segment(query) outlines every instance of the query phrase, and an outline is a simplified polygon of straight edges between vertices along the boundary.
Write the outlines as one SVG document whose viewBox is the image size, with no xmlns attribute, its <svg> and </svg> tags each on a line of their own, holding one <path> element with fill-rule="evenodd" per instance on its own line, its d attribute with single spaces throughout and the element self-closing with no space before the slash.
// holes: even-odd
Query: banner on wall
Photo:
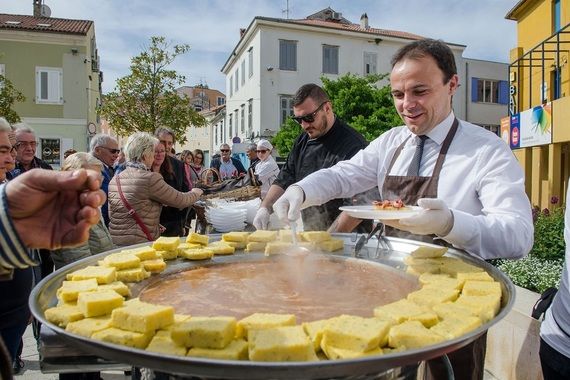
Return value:
<svg viewBox="0 0 570 380">
<path fill-rule="evenodd" d="M 500 135 L 507 145 L 510 145 L 510 117 L 505 117 L 500 119 Z"/>
<path fill-rule="evenodd" d="M 551 144 L 552 142 L 552 103 L 548 102 L 543 105 L 535 107 L 514 115 L 510 117 L 510 123 L 508 136 L 511 149 L 523 148 Z M 508 127 L 502 123 L 504 119 L 501 119 L 501 135 L 505 140 L 505 133 Z"/>
</svg>

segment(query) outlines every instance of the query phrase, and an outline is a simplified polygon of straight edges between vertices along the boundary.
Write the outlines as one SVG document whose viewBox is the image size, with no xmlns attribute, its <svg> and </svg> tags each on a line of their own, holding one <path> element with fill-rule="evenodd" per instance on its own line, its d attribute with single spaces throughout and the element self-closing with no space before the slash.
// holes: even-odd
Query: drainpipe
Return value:
<svg viewBox="0 0 570 380">
<path fill-rule="evenodd" d="M 472 82 L 469 77 L 469 62 L 465 61 L 465 72 L 466 82 L 465 107 L 465 120 L 469 122 L 470 122 L 469 117 L 468 107 L 469 105 L 469 96 L 472 90 L 471 88 L 470 90 L 470 86 Z"/>
</svg>

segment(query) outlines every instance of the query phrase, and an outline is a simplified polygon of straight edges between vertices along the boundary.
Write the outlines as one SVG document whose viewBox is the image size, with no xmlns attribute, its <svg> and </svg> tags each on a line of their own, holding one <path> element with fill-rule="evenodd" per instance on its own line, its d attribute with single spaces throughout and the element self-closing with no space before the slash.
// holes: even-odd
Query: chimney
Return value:
<svg viewBox="0 0 570 380">
<path fill-rule="evenodd" d="M 245 28 L 240 28 L 240 39 L 243 38 L 244 34 L 245 34 L 246 30 Z"/>
<path fill-rule="evenodd" d="M 42 4 L 43 0 L 33 0 L 33 16 L 36 17 L 42 17 L 41 12 Z"/>
<path fill-rule="evenodd" d="M 366 29 L 370 28 L 369 27 L 368 17 L 366 13 L 365 13 L 361 16 L 360 20 L 360 24 L 361 28 Z"/>
</svg>

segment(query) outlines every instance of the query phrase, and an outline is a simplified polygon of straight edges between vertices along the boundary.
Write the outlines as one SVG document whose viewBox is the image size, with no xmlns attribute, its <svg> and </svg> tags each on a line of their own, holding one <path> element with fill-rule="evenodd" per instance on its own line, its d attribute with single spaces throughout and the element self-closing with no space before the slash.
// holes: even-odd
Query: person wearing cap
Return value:
<svg viewBox="0 0 570 380">
<path fill-rule="evenodd" d="M 272 155 L 273 146 L 268 140 L 262 139 L 257 144 L 256 149 L 256 153 L 259 160 L 255 167 L 254 172 L 261 183 L 261 199 L 264 199 L 271 185 L 276 179 L 279 172 L 279 168 L 275 160 Z"/>
</svg>

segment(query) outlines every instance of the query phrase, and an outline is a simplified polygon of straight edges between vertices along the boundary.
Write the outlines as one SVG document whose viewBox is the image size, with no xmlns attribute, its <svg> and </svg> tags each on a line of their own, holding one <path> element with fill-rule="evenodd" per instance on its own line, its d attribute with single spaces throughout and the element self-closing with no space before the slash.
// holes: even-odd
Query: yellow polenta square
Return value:
<svg viewBox="0 0 570 380">
<path fill-rule="evenodd" d="M 438 322 L 438 318 L 437 314 L 429 309 L 428 307 L 420 305 L 406 299 L 402 299 L 392 303 L 376 307 L 374 310 L 374 315 L 379 318 L 392 320 L 394 323 L 398 324 L 410 320 L 415 320 L 419 321 L 427 327 L 432 326 Z"/>
<path fill-rule="evenodd" d="M 209 348 L 220 349 L 224 348 L 234 339 L 236 332 L 236 319 L 232 317 L 192 317 L 186 321 L 175 325 L 171 327 L 171 337 L 177 344 L 189 347 Z"/>
<path fill-rule="evenodd" d="M 179 256 L 179 252 L 177 247 L 177 250 L 169 251 L 157 251 L 157 252 L 163 259 L 164 260 L 171 260 L 175 259 Z"/>
<path fill-rule="evenodd" d="M 200 249 L 187 249 L 183 251 L 180 255 L 182 257 L 189 260 L 199 260 L 210 259 L 213 257 L 214 253 L 211 249 L 207 249 L 204 248 Z"/>
<path fill-rule="evenodd" d="M 228 360 L 248 360 L 248 343 L 242 339 L 237 339 L 229 343 L 225 348 L 221 349 L 213 349 L 193 347 L 188 350 L 187 356 L 207 358 L 215 359 Z"/>
<path fill-rule="evenodd" d="M 324 331 L 326 325 L 332 321 L 332 319 L 327 319 L 323 320 L 319 320 L 308 322 L 303 322 L 302 326 L 305 332 L 309 337 L 313 343 L 314 348 L 317 353 L 321 348 L 321 343 Z"/>
<path fill-rule="evenodd" d="M 259 230 L 257 230 L 249 235 L 248 240 L 250 242 L 270 242 L 276 240 L 278 233 L 277 231 Z"/>
<path fill-rule="evenodd" d="M 236 329 L 236 337 L 240 338 L 248 336 L 248 331 L 252 329 L 265 329 L 283 326 L 292 326 L 296 324 L 296 317 L 292 314 L 281 314 L 259 313 L 255 313 L 238 321 Z"/>
<path fill-rule="evenodd" d="M 173 324 L 163 327 L 159 330 L 157 330 L 157 335 L 159 331 L 160 332 L 168 332 L 168 336 L 170 337 L 170 332 L 173 326 L 177 324 L 181 323 L 187 320 L 191 317 L 190 315 L 182 314 L 174 314 L 174 320 Z"/>
<path fill-rule="evenodd" d="M 318 360 L 311 341 L 300 326 L 286 326 L 269 329 L 259 330 L 250 330 L 248 338 L 249 342 L 249 359 L 253 361 L 269 361 L 273 362 L 282 361 L 313 361 Z"/>
<path fill-rule="evenodd" d="M 448 279 L 452 278 L 449 274 L 435 273 L 423 273 L 423 274 L 419 276 L 419 282 L 423 285 L 429 284 L 432 283 L 439 281 L 443 279 Z"/>
<path fill-rule="evenodd" d="M 170 237 L 162 236 L 153 242 L 153 243 L 152 247 L 157 250 L 162 251 L 175 251 L 179 245 L 180 243 L 180 238 L 178 237 Z"/>
<path fill-rule="evenodd" d="M 191 243 L 183 242 L 185 243 L 180 243 L 176 250 L 179 254 L 184 250 L 189 249 L 198 249 L 203 247 L 203 245 L 198 243 Z"/>
<path fill-rule="evenodd" d="M 117 280 L 124 282 L 139 282 L 149 277 L 151 275 L 142 267 L 137 268 L 120 270 L 116 272 Z"/>
<path fill-rule="evenodd" d="M 165 270 L 166 269 L 166 265 L 165 261 L 161 258 L 160 259 L 146 260 L 142 261 L 141 264 L 146 271 L 152 273 L 159 273 Z"/>
<path fill-rule="evenodd" d="M 86 317 L 92 317 L 110 314 L 112 310 L 123 305 L 124 300 L 122 296 L 113 290 L 100 290 L 92 292 L 80 293 L 78 297 L 77 305 L 79 309 L 84 315 Z"/>
<path fill-rule="evenodd" d="M 116 281 L 116 269 L 111 267 L 95 266 L 88 266 L 73 272 L 66 275 L 67 280 L 77 281 L 80 280 L 84 280 L 94 278 L 97 280 L 98 284 L 107 284 Z"/>
<path fill-rule="evenodd" d="M 170 306 L 156 305 L 140 301 L 135 303 L 113 310 L 112 315 L 112 326 L 125 330 L 140 332 L 149 332 L 163 328 L 174 323 L 174 308 Z"/>
<path fill-rule="evenodd" d="M 293 247 L 292 243 L 278 241 L 274 242 L 269 242 L 266 244 L 264 252 L 265 256 L 267 256 L 289 252 L 293 249 Z"/>
<path fill-rule="evenodd" d="M 141 260 L 135 255 L 127 251 L 126 253 L 120 252 L 111 254 L 107 256 L 103 259 L 105 266 L 109 267 L 113 267 L 119 270 L 135 268 L 139 268 Z"/>
<path fill-rule="evenodd" d="M 264 251 L 267 244 L 266 242 L 249 242 L 246 247 L 246 252 L 260 252 Z"/>
<path fill-rule="evenodd" d="M 198 243 L 204 245 L 208 245 L 209 239 L 208 235 L 204 235 L 198 234 L 194 232 L 190 232 L 186 239 L 187 244 L 188 243 Z"/>
<path fill-rule="evenodd" d="M 418 348 L 438 343 L 445 340 L 444 337 L 432 331 L 419 322 L 417 321 L 408 321 L 399 325 L 393 326 L 390 330 L 388 336 L 389 346 L 394 348 L 405 347 L 409 349 Z"/>
<path fill-rule="evenodd" d="M 183 346 L 176 344 L 171 338 L 169 333 L 165 332 L 159 331 L 152 339 L 146 348 L 146 351 L 161 353 L 169 355 L 185 356 L 187 352 L 187 348 Z"/>
<path fill-rule="evenodd" d="M 66 327 L 66 331 L 90 338 L 92 334 L 98 331 L 111 327 L 111 320 L 110 316 L 106 315 L 106 316 L 95 317 L 91 318 L 87 318 L 72 322 L 68 323 Z"/>
<path fill-rule="evenodd" d="M 138 257 L 141 261 L 147 260 L 151 260 L 161 258 L 160 254 L 157 251 L 157 250 L 150 246 L 147 246 L 143 247 L 135 248 L 128 251 Z"/>
<path fill-rule="evenodd" d="M 437 314 L 440 319 L 454 318 L 463 317 L 477 316 L 476 312 L 467 306 L 463 306 L 455 302 L 448 302 L 440 304 L 432 306 L 433 311 Z"/>
<path fill-rule="evenodd" d="M 406 270 L 407 273 L 417 276 L 419 276 L 425 273 L 433 274 L 437 274 L 441 272 L 440 271 L 441 266 L 437 264 L 425 263 L 423 264 L 409 264 Z"/>
<path fill-rule="evenodd" d="M 135 332 L 118 329 L 118 328 L 111 327 L 96 332 L 92 334 L 91 338 L 93 339 L 126 346 L 143 349 L 146 348 L 152 337 L 152 333 L 145 333 Z"/>
<path fill-rule="evenodd" d="M 239 242 L 227 241 L 224 241 L 220 242 L 220 245 L 226 245 L 232 247 L 237 250 L 245 249 L 245 248 L 247 244 L 246 242 Z"/>
<path fill-rule="evenodd" d="M 96 279 L 92 278 L 92 279 L 73 281 L 63 281 L 62 285 L 57 291 L 57 298 L 62 300 L 68 302 L 76 301 L 79 293 L 81 292 L 92 291 L 97 290 L 98 286 Z"/>
<path fill-rule="evenodd" d="M 321 349 L 323 344 L 340 348 L 362 352 L 371 350 L 379 347 L 383 345 L 387 342 L 387 335 L 392 323 L 387 320 L 383 320 L 376 318 L 364 318 L 356 316 L 341 316 L 334 319 L 325 327 L 321 344 Z"/>
<path fill-rule="evenodd" d="M 446 302 L 455 301 L 459 294 L 459 290 L 455 289 L 444 288 L 444 289 L 425 287 L 419 290 L 408 294 L 407 299 L 419 305 L 424 305 L 430 307 L 437 304 Z"/>
<path fill-rule="evenodd" d="M 454 277 L 457 277 L 457 273 L 467 273 L 480 272 L 484 271 L 483 269 L 474 265 L 466 263 L 461 260 L 456 258 L 447 257 L 443 257 L 439 259 L 442 265 L 440 269 L 441 272 L 449 274 Z"/>
<path fill-rule="evenodd" d="M 463 289 L 462 294 L 468 296 L 478 296 L 494 294 L 501 296 L 502 295 L 501 284 L 498 282 L 480 281 L 470 280 L 466 280 Z"/>
<path fill-rule="evenodd" d="M 341 359 L 351 359 L 375 355 L 382 355 L 383 352 L 381 348 L 378 347 L 368 351 L 358 351 L 340 348 L 329 345 L 327 345 L 325 340 L 322 345 L 322 351 L 324 352 L 328 359 L 332 360 Z"/>
<path fill-rule="evenodd" d="M 331 239 L 331 234 L 325 231 L 307 231 L 302 233 L 301 234 L 303 240 L 313 243 L 319 243 Z"/>
<path fill-rule="evenodd" d="M 428 288 L 449 289 L 453 289 L 461 291 L 464 281 L 449 277 L 450 278 L 442 278 L 423 284 L 423 288 Z M 422 280 L 420 275 L 420 277 L 420 283 Z"/>
<path fill-rule="evenodd" d="M 222 235 L 222 239 L 225 241 L 234 242 L 247 242 L 247 239 L 250 233 L 248 232 L 230 232 Z"/>
<path fill-rule="evenodd" d="M 492 319 L 496 315 L 498 314 L 500 307 L 501 296 L 497 294 L 492 294 L 481 296 L 468 296 L 463 294 L 457 299 L 456 304 L 462 306 L 467 307 L 472 310 L 473 314 L 477 316 L 485 323 Z"/>
<path fill-rule="evenodd" d="M 323 241 L 318 243 L 318 247 L 323 251 L 332 252 L 336 251 L 341 250 L 344 248 L 344 240 L 340 239 L 331 238 L 330 240 Z"/>
<path fill-rule="evenodd" d="M 464 273 L 460 272 L 457 273 L 457 279 L 464 281 L 468 280 L 483 281 L 490 281 L 490 282 L 494 281 L 493 277 L 490 276 L 487 272 L 483 271 L 484 272 L 468 272 Z"/>
<path fill-rule="evenodd" d="M 115 291 L 124 297 L 129 297 L 130 295 L 130 291 L 128 286 L 124 283 L 120 281 L 114 281 L 114 282 L 107 284 L 100 285 L 98 286 L 98 290 L 113 290 Z"/>
<path fill-rule="evenodd" d="M 214 255 L 230 255 L 235 253 L 235 248 L 229 245 L 223 244 L 219 244 L 215 245 L 211 244 L 206 247 L 206 249 L 213 251 Z"/>
<path fill-rule="evenodd" d="M 482 322 L 480 318 L 473 316 L 459 316 L 454 318 L 447 318 L 443 320 L 431 328 L 431 332 L 432 331 L 448 339 L 454 339 L 459 337 L 481 326 Z"/>
<path fill-rule="evenodd" d="M 421 246 L 414 250 L 415 251 L 410 252 L 410 256 L 416 258 L 434 258 L 441 257 L 447 252 L 448 248 L 446 247 L 435 247 Z"/>
<path fill-rule="evenodd" d="M 278 231 L 278 239 L 283 242 L 287 242 L 292 243 L 293 241 L 293 237 L 292 230 L 288 229 L 283 229 Z M 297 232 L 297 241 L 301 241 L 302 239 L 301 235 Z"/>
<path fill-rule="evenodd" d="M 44 313 L 46 319 L 50 322 L 61 327 L 66 327 L 67 324 L 71 322 L 83 319 L 84 315 L 81 311 L 78 306 L 66 305 L 58 306 L 46 309 Z"/>
</svg>

